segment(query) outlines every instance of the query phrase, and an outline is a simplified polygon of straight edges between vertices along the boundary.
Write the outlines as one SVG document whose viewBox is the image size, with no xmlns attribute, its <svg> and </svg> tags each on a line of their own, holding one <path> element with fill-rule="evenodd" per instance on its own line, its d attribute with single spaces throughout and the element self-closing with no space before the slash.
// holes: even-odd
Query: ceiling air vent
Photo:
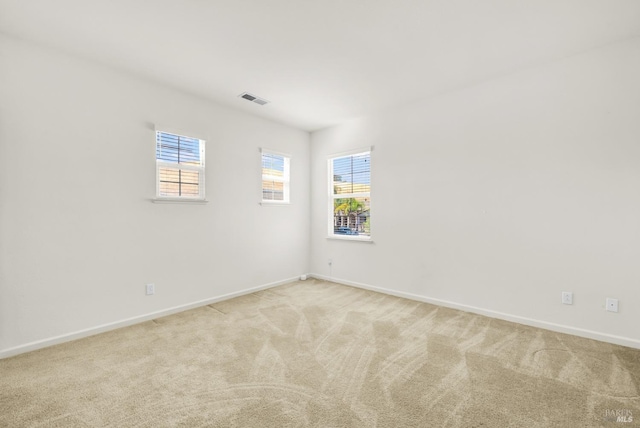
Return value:
<svg viewBox="0 0 640 428">
<path fill-rule="evenodd" d="M 266 100 L 245 92 L 245 93 L 240 94 L 239 97 L 244 99 L 255 103 L 260 105 L 264 105 L 269 103 L 270 102 Z"/>
</svg>

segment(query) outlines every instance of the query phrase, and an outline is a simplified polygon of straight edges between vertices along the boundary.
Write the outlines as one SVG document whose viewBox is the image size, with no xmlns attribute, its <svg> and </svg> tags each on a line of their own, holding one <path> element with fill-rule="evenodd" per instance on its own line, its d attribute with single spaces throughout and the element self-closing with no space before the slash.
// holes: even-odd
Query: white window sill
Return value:
<svg viewBox="0 0 640 428">
<path fill-rule="evenodd" d="M 289 202 L 268 201 L 262 201 L 258 203 L 263 206 L 287 206 L 292 204 Z"/>
<path fill-rule="evenodd" d="M 207 204 L 208 200 L 204 199 L 200 199 L 178 198 L 154 198 L 150 200 L 154 203 L 169 204 L 193 204 L 200 205 Z"/>
<path fill-rule="evenodd" d="M 356 242 L 371 243 L 375 242 L 369 237 L 347 236 L 331 235 L 326 237 L 329 240 L 350 241 Z"/>
</svg>

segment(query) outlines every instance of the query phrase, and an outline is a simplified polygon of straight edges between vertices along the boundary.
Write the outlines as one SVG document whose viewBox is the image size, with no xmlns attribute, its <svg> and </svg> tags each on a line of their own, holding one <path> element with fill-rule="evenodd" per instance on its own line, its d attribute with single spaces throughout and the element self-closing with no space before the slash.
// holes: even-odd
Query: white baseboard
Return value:
<svg viewBox="0 0 640 428">
<path fill-rule="evenodd" d="M 521 324 L 540 328 L 556 332 L 568 334 L 614 344 L 640 349 L 640 340 L 593 331 L 529 318 L 519 316 L 448 301 L 405 292 L 388 289 L 318 274 L 312 273 L 308 276 L 315 278 L 364 289 L 413 300 L 464 311 Z"/>
<path fill-rule="evenodd" d="M 55 345 L 90 336 L 104 332 L 136 324 L 176 313 L 222 301 L 292 282 L 298 280 L 300 276 L 286 279 L 210 298 L 169 308 L 154 312 L 81 330 L 49 338 L 36 341 L 10 348 L 0 350 L 0 359 L 6 358 L 20 354 Z"/>
</svg>

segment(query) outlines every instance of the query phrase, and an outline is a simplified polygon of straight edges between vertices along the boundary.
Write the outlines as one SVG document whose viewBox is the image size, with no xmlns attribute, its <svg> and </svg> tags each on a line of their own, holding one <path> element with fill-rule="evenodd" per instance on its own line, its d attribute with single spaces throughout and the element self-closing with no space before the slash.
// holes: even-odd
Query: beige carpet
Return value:
<svg viewBox="0 0 640 428">
<path fill-rule="evenodd" d="M 556 333 L 322 281 L 312 280 L 294 283 L 103 334 L 0 361 L 0 427 L 453 427 L 603 427 L 640 426 L 640 351 Z M 633 417 L 633 423 L 616 422 L 618 416 Z"/>
</svg>

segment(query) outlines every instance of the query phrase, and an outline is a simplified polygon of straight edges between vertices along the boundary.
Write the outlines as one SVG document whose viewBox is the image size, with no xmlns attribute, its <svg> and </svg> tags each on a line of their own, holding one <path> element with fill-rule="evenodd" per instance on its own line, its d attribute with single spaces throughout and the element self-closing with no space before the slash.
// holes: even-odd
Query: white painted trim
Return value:
<svg viewBox="0 0 640 428">
<path fill-rule="evenodd" d="M 354 193 L 345 193 L 331 194 L 332 199 L 336 199 L 357 198 L 370 198 L 370 192 L 358 192 Z M 332 180 L 331 184 L 332 186 L 333 182 Z"/>
<path fill-rule="evenodd" d="M 288 157 L 290 160 L 292 157 L 292 155 L 288 153 L 272 150 L 266 148 L 260 147 L 259 150 L 260 153 L 263 153 L 277 155 L 285 157 Z"/>
<path fill-rule="evenodd" d="M 161 197 L 153 198 L 150 200 L 154 203 L 167 203 L 171 204 L 175 203 L 182 204 L 180 203 L 195 204 L 207 204 L 209 201 L 205 199 L 183 198 L 175 198 Z"/>
<path fill-rule="evenodd" d="M 373 286 L 361 283 L 323 275 L 312 273 L 307 276 L 309 277 L 324 280 L 377 292 L 389 295 L 432 304 L 503 320 L 525 325 L 600 341 L 633 348 L 640 349 L 640 340 L 564 325 L 524 317 L 453 302 L 385 288 Z"/>
<path fill-rule="evenodd" d="M 195 308 L 230 299 L 262 290 L 297 281 L 301 275 L 298 276 L 222 295 L 157 311 L 142 315 L 73 332 L 32 342 L 14 347 L 0 350 L 0 359 L 6 358 L 39 349 L 71 341 L 132 325 L 184 311 Z"/>
<path fill-rule="evenodd" d="M 178 163 L 168 162 L 164 161 L 156 160 L 156 164 L 158 168 L 176 169 L 192 171 L 196 171 L 200 172 L 204 174 L 205 170 L 204 165 L 200 166 Z"/>
<path fill-rule="evenodd" d="M 264 200 L 260 202 L 259 201 L 259 205 L 266 206 L 288 206 L 292 204 L 290 202 L 274 201 Z"/>
<path fill-rule="evenodd" d="M 374 241 L 369 237 L 362 237 L 345 235 L 343 236 L 336 234 L 326 237 L 327 240 L 348 241 L 357 242 L 373 243 Z"/>
</svg>

